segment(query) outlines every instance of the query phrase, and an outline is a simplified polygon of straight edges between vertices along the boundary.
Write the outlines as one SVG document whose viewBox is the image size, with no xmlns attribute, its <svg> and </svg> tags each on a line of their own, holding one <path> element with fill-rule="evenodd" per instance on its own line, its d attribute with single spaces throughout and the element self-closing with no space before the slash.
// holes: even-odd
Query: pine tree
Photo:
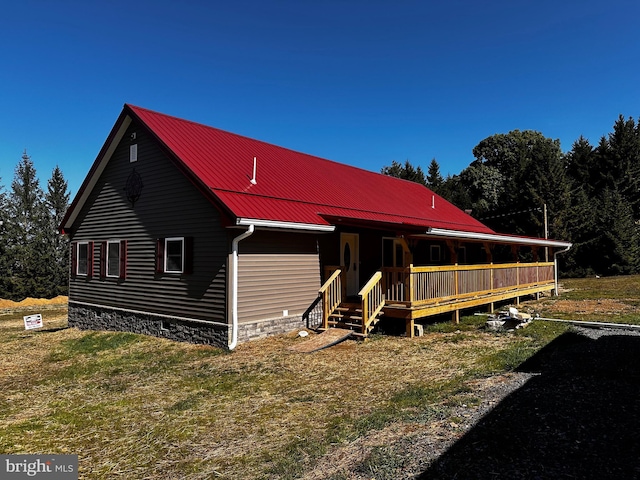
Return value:
<svg viewBox="0 0 640 480">
<path fill-rule="evenodd" d="M 8 218 L 7 223 L 7 232 L 8 236 L 7 247 L 11 259 L 8 271 L 10 278 L 10 297 L 15 300 L 19 300 L 29 296 L 45 296 L 47 290 L 46 279 L 49 259 L 46 254 L 46 245 L 45 234 L 48 222 L 43 199 L 43 194 L 36 176 L 36 171 L 30 158 L 25 151 L 21 160 L 16 168 L 7 205 Z"/>
<path fill-rule="evenodd" d="M 583 186 L 587 188 L 591 187 L 591 182 L 594 171 L 597 166 L 596 161 L 596 153 L 592 145 L 582 136 L 572 144 L 572 148 L 565 156 L 565 160 L 566 172 L 573 187 L 578 187 Z"/>
<path fill-rule="evenodd" d="M 402 165 L 398 162 L 394 160 L 391 166 L 386 166 L 381 169 L 382 174 L 411 181 L 417 183 L 427 186 L 427 181 L 423 172 L 420 166 L 414 167 L 409 160 L 406 160 L 404 165 Z"/>
<path fill-rule="evenodd" d="M 567 218 L 571 202 L 571 183 L 566 174 L 565 162 L 558 144 L 546 142 L 545 147 L 532 152 L 531 168 L 528 175 L 523 181 L 525 186 L 524 193 L 530 205 L 539 207 L 538 211 L 530 212 L 530 218 L 529 223 L 537 228 L 536 235 L 544 238 L 544 218 L 541 212 L 546 205 L 548 221 L 548 233 L 550 238 L 568 238 Z"/>
<path fill-rule="evenodd" d="M 607 189 L 602 195 L 600 213 L 597 218 L 598 244 L 599 251 L 595 259 L 597 271 L 609 275 L 631 274 L 638 272 L 639 261 L 638 256 L 639 251 L 638 242 L 638 227 L 633 219 L 631 206 L 616 189 Z"/>
<path fill-rule="evenodd" d="M 613 126 L 613 131 L 609 136 L 607 153 L 609 157 L 608 163 L 614 174 L 615 185 L 623 197 L 631 205 L 635 219 L 640 219 L 640 124 L 637 128 L 633 118 L 625 119 L 621 114 Z"/>
<path fill-rule="evenodd" d="M 439 192 L 444 182 L 444 180 L 440 172 L 440 168 L 438 163 L 435 158 L 433 158 L 428 168 L 428 171 L 426 179 L 427 184 L 431 189 L 437 193 L 441 193 Z"/>
<path fill-rule="evenodd" d="M 67 283 L 69 266 L 68 241 L 58 233 L 58 228 L 61 223 L 69 204 L 70 195 L 68 191 L 68 185 L 61 170 L 56 166 L 47 184 L 48 188 L 45 197 L 45 202 L 48 212 L 48 225 L 46 234 L 47 238 L 48 255 L 52 260 L 50 264 L 49 287 L 50 291 L 48 296 L 54 296 L 67 293 Z"/>
<path fill-rule="evenodd" d="M 9 260 L 7 226 L 7 199 L 4 187 L 0 182 L 0 298 L 4 298 L 8 297 L 9 287 L 9 269 L 10 267 Z"/>
<path fill-rule="evenodd" d="M 437 193 L 460 209 L 471 211 L 474 216 L 475 216 L 477 212 L 473 211 L 473 202 L 468 189 L 461 180 L 460 175 L 448 175 L 439 189 Z"/>
<path fill-rule="evenodd" d="M 637 222 L 640 215 L 640 184 L 638 180 L 640 173 L 640 129 L 633 119 L 620 116 L 614 125 L 612 134 L 601 137 L 598 147 L 594 148 L 582 137 L 575 142 L 571 151 L 567 153 L 566 171 L 571 180 L 571 205 L 567 219 L 569 238 L 575 245 L 567 256 L 574 274 L 627 274 L 640 272 L 640 241 Z"/>
</svg>

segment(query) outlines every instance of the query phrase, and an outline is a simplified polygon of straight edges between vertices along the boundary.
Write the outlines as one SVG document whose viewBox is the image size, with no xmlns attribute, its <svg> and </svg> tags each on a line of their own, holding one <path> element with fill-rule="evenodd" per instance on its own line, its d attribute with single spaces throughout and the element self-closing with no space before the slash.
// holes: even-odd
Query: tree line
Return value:
<svg viewBox="0 0 640 480">
<path fill-rule="evenodd" d="M 568 276 L 611 275 L 640 273 L 640 121 L 620 116 L 614 123 L 612 132 L 602 137 L 596 146 L 581 136 L 567 153 L 562 152 L 559 140 L 547 138 L 541 132 L 515 130 L 485 138 L 473 148 L 474 161 L 458 174 L 442 177 L 437 159 L 432 159 L 425 173 L 420 166 L 414 167 L 408 160 L 403 164 L 395 161 L 382 169 L 382 173 L 421 183 L 499 232 L 572 241 L 574 246 L 564 257 L 563 273 Z M 40 186 L 33 163 L 25 151 L 15 170 L 10 189 L 6 190 L 0 177 L 0 298 L 20 300 L 26 297 L 51 297 L 68 293 L 69 242 L 56 231 L 69 205 L 70 193 L 62 172 L 56 165 L 44 191 Z M 548 222 L 543 221 L 546 209 Z"/>
<path fill-rule="evenodd" d="M 382 173 L 422 183 L 498 232 L 571 241 L 575 245 L 563 257 L 563 273 L 568 276 L 612 275 L 640 273 L 640 121 L 620 116 L 614 123 L 612 132 L 602 137 L 597 145 L 592 145 L 582 136 L 575 141 L 567 153 L 562 152 L 559 140 L 549 139 L 539 132 L 514 130 L 504 134 L 496 134 L 482 140 L 473 149 L 474 161 L 458 174 L 442 178 L 437 160 L 431 160 L 426 175 L 420 166 L 414 167 L 408 160 L 403 164 L 395 161 L 382 169 Z M 545 231 L 545 209 L 548 220 Z"/>
<path fill-rule="evenodd" d="M 60 295 L 68 295 L 68 272 L 69 264 L 68 241 L 58 233 L 57 229 L 69 205 L 70 194 L 68 190 L 68 185 L 59 167 L 55 167 L 47 183 L 46 190 L 41 188 L 33 162 L 25 151 L 16 167 L 10 189 L 6 190 L 0 177 L 0 298 L 18 301 L 27 297 L 50 298 Z"/>
</svg>

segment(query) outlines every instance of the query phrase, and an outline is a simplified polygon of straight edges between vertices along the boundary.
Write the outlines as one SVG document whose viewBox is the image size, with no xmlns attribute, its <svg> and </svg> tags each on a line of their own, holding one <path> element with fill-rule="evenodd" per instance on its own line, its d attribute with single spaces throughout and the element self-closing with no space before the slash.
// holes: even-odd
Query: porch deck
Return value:
<svg viewBox="0 0 640 480">
<path fill-rule="evenodd" d="M 460 310 L 512 299 L 519 301 L 520 297 L 551 291 L 555 288 L 554 262 L 442 266 L 394 268 L 383 267 L 360 292 L 362 319 L 359 334 L 367 336 L 380 315 L 405 321 L 407 336 L 413 336 L 415 320 L 426 317 L 450 312 L 454 313 L 454 320 L 458 322 Z M 332 317 L 343 302 L 344 294 L 342 268 L 329 266 L 331 275 L 320 291 L 323 296 L 323 327 L 327 329 Z"/>
</svg>

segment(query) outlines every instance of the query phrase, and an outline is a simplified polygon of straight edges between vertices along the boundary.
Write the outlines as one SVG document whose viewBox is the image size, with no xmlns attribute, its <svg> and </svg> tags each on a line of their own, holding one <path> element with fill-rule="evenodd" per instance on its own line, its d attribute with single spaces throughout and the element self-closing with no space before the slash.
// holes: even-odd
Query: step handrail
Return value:
<svg viewBox="0 0 640 480">
<path fill-rule="evenodd" d="M 322 297 L 323 308 L 322 327 L 325 331 L 328 327 L 329 318 L 336 310 L 343 301 L 342 273 L 342 269 L 336 269 L 333 273 L 322 286 L 319 291 L 319 293 Z"/>
<path fill-rule="evenodd" d="M 370 279 L 360 291 L 358 294 L 361 298 L 362 316 L 362 334 L 367 335 L 370 326 L 375 320 L 385 305 L 385 297 L 383 291 L 382 281 L 383 277 L 382 272 L 377 271 Z"/>
</svg>

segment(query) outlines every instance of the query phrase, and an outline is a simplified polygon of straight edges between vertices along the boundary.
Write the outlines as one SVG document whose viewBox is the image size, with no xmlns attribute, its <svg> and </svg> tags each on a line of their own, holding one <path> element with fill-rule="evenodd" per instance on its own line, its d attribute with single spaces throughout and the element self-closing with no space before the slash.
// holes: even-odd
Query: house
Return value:
<svg viewBox="0 0 640 480">
<path fill-rule="evenodd" d="M 571 247 L 567 242 L 499 234 L 421 185 L 352 167 L 131 105 L 126 104 L 59 227 L 71 240 L 71 266 L 69 290 L 69 325 L 83 328 L 128 331 L 232 348 L 239 342 L 305 326 L 347 326 L 366 336 L 381 315 L 404 322 L 411 336 L 415 319 L 450 311 L 455 317 L 461 309 L 555 289 L 558 262 L 538 261 L 543 249 L 554 254 Z M 517 254 L 525 249 L 533 262 L 521 263 Z"/>
</svg>

